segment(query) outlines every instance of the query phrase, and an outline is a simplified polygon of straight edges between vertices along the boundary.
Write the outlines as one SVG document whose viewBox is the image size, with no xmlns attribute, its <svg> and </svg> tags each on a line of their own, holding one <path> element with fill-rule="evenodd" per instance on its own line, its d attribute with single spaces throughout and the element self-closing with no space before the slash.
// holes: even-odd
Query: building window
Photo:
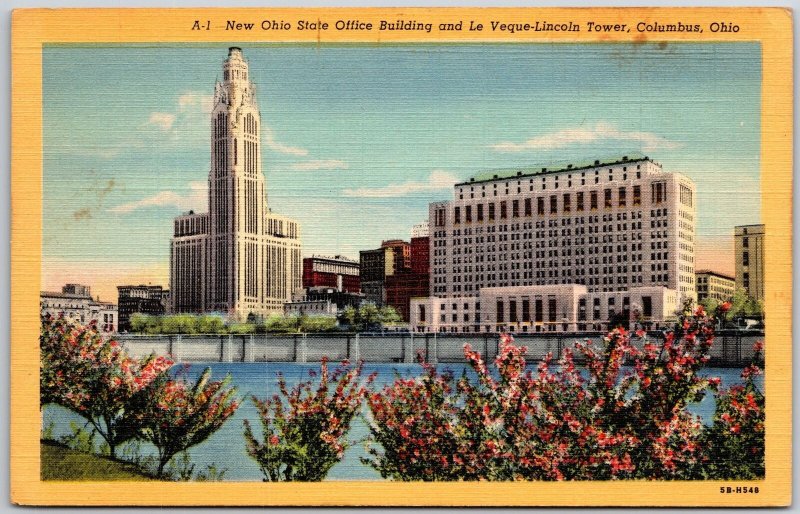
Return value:
<svg viewBox="0 0 800 514">
<path fill-rule="evenodd" d="M 468 205 L 468 206 L 465 207 L 465 214 L 466 222 L 468 223 L 472 222 L 472 207 Z"/>
<path fill-rule="evenodd" d="M 578 317 L 578 321 L 586 321 L 586 299 L 584 298 L 580 298 L 579 300 Z"/>
<path fill-rule="evenodd" d="M 426 310 L 424 305 L 419 305 L 418 307 L 419 317 L 419 321 L 423 322 L 426 321 Z"/>
<path fill-rule="evenodd" d="M 657 205 L 666 201 L 666 182 L 656 182 L 651 184 L 651 188 L 652 202 Z"/>
<path fill-rule="evenodd" d="M 512 216 L 516 218 L 517 217 L 519 217 L 519 201 L 517 200 L 513 200 L 512 203 Z"/>
<path fill-rule="evenodd" d="M 633 188 L 633 206 L 637 206 L 641 205 L 641 186 L 637 185 L 636 184 Z"/>
<path fill-rule="evenodd" d="M 522 302 L 522 321 L 525 322 L 530 322 L 530 301 L 527 299 L 523 299 Z"/>
<path fill-rule="evenodd" d="M 612 190 L 610 189 L 605 189 L 604 192 L 604 207 L 607 208 L 611 208 L 612 206 Z"/>
<path fill-rule="evenodd" d="M 496 321 L 499 323 L 503 323 L 504 321 L 504 302 L 501 300 L 497 300 L 496 306 L 497 308 L 497 317 Z"/>
<path fill-rule="evenodd" d="M 590 194 L 590 210 L 596 210 L 598 207 L 598 195 L 597 191 L 591 191 Z"/>
<path fill-rule="evenodd" d="M 540 198 L 537 198 L 537 214 L 540 215 L 545 215 L 544 200 L 542 197 L 538 197 Z"/>
<path fill-rule="evenodd" d="M 509 303 L 509 321 L 513 323 L 517 322 L 517 318 L 516 301 L 514 300 L 510 300 Z"/>
<path fill-rule="evenodd" d="M 742 240 L 742 247 L 744 248 L 748 248 L 749 246 L 749 238 L 747 237 L 743 237 Z"/>
<path fill-rule="evenodd" d="M 557 321 L 557 305 L 555 296 L 548 296 L 548 321 L 552 323 Z"/>
<path fill-rule="evenodd" d="M 563 195 L 563 212 L 568 213 L 571 211 L 571 198 L 569 193 L 567 193 Z"/>
<path fill-rule="evenodd" d="M 507 202 L 505 201 L 501 201 L 500 204 L 500 218 L 502 219 L 506 219 L 507 217 Z"/>
<path fill-rule="evenodd" d="M 749 289 L 750 285 L 749 282 L 749 274 L 748 272 L 744 272 L 743 275 L 743 286 L 745 289 Z"/>
<path fill-rule="evenodd" d="M 748 251 L 744 251 L 742 254 L 742 265 L 747 266 L 749 265 L 749 253 Z"/>
<path fill-rule="evenodd" d="M 584 209 L 584 193 L 579 191 L 576 195 L 576 199 L 577 205 L 576 207 L 577 211 L 582 212 Z"/>
<path fill-rule="evenodd" d="M 442 208 L 438 208 L 440 209 L 436 209 L 435 216 L 435 226 L 440 227 L 444 226 L 446 218 L 445 214 L 445 210 Z"/>
<path fill-rule="evenodd" d="M 642 315 L 646 318 L 652 318 L 652 300 L 650 296 L 642 296 L 643 311 Z"/>
<path fill-rule="evenodd" d="M 550 207 L 549 211 L 552 215 L 553 214 L 557 213 L 557 196 L 555 195 L 551 195 L 550 198 Z"/>
<path fill-rule="evenodd" d="M 626 205 L 626 188 L 624 187 L 620 187 L 618 192 L 619 196 L 619 198 L 618 203 L 620 207 L 625 207 Z"/>
<path fill-rule="evenodd" d="M 540 297 L 535 300 L 535 321 L 539 323 L 543 322 L 544 317 L 543 314 L 543 301 Z"/>
<path fill-rule="evenodd" d="M 454 207 L 454 224 L 459 224 L 461 221 L 461 211 L 459 206 Z"/>
<path fill-rule="evenodd" d="M 489 205 L 488 203 L 488 217 L 491 222 L 495 219 L 495 205 L 494 203 L 490 203 Z"/>
<path fill-rule="evenodd" d="M 478 222 L 483 221 L 484 217 L 483 208 L 483 204 L 478 204 L 477 207 L 477 220 L 480 221 Z"/>
<path fill-rule="evenodd" d="M 531 198 L 526 198 L 524 202 L 525 216 L 529 216 L 528 217 L 532 216 L 532 202 Z"/>
</svg>

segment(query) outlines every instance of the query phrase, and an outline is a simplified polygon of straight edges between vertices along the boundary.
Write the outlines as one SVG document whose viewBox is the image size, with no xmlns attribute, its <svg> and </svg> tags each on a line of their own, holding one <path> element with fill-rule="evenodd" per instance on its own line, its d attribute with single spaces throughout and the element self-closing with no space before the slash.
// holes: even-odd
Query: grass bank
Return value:
<svg viewBox="0 0 800 514">
<path fill-rule="evenodd" d="M 41 440 L 41 480 L 86 481 L 107 481 L 111 480 L 142 481 L 154 480 L 153 478 L 145 474 L 133 464 L 121 462 L 107 457 L 99 456 L 71 449 L 55 441 Z"/>
</svg>

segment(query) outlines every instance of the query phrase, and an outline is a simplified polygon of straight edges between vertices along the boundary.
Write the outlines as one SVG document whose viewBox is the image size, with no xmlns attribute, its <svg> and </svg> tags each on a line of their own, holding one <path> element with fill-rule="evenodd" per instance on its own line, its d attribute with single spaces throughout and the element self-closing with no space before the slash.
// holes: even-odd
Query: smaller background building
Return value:
<svg viewBox="0 0 800 514">
<path fill-rule="evenodd" d="M 696 282 L 698 301 L 702 301 L 709 297 L 714 298 L 720 301 L 726 301 L 731 299 L 735 293 L 736 285 L 735 278 L 725 274 L 716 272 L 709 270 L 701 270 L 696 272 Z"/>
<path fill-rule="evenodd" d="M 107 333 L 115 333 L 118 328 L 118 312 L 115 304 L 91 298 L 90 286 L 78 284 L 65 284 L 60 292 L 52 292 L 44 291 L 40 292 L 40 306 L 42 314 L 49 314 L 55 317 L 61 316 L 74 322 L 85 325 L 95 320 L 99 331 Z"/>
<path fill-rule="evenodd" d="M 410 267 L 411 245 L 405 241 L 397 239 L 382 242 L 381 247 L 373 250 L 364 250 L 360 252 L 360 274 L 361 290 L 365 295 L 365 300 L 379 306 L 387 305 L 386 279 L 389 277 L 405 271 Z"/>
<path fill-rule="evenodd" d="M 763 301 L 765 297 L 764 282 L 764 239 L 765 235 L 764 224 L 750 225 L 736 226 L 734 235 L 736 287 L 744 289 L 749 297 Z"/>
<path fill-rule="evenodd" d="M 316 256 L 308 257 L 303 259 L 303 269 L 302 284 L 305 289 L 318 287 L 333 288 L 340 292 L 360 293 L 360 263 L 338 255 L 334 257 Z"/>
<path fill-rule="evenodd" d="M 162 315 L 166 313 L 169 300 L 169 291 L 162 288 L 162 286 L 140 285 L 125 285 L 123 286 L 118 286 L 119 331 L 126 332 L 131 329 L 130 323 L 130 319 L 133 314 L 138 313 L 153 315 Z"/>
</svg>

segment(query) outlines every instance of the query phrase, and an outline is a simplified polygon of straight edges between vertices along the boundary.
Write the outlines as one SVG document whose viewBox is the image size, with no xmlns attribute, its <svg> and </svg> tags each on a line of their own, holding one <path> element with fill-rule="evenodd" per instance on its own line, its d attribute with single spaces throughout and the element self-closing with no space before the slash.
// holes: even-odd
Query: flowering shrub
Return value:
<svg viewBox="0 0 800 514">
<path fill-rule="evenodd" d="M 741 376 L 745 381 L 744 385 L 733 385 L 718 395 L 713 423 L 704 436 L 704 445 L 708 450 L 708 478 L 719 479 L 743 478 L 748 479 L 763 478 L 765 473 L 764 463 L 765 443 L 764 412 L 765 398 L 755 384 L 755 377 L 761 374 L 761 369 L 753 363 L 743 370 Z M 762 359 L 763 343 L 759 342 L 754 347 L 755 353 L 753 361 L 758 362 Z"/>
<path fill-rule="evenodd" d="M 467 344 L 464 354 L 476 378 L 465 373 L 457 381 L 450 372 L 440 374 L 428 365 L 421 376 L 414 379 L 400 379 L 369 397 L 371 441 L 383 447 L 371 446 L 369 463 L 385 477 L 406 480 L 494 480 L 669 479 L 690 479 L 708 476 L 704 433 L 699 418 L 688 413 L 686 406 L 701 400 L 708 390 L 717 391 L 719 379 L 701 377 L 697 372 L 707 363 L 714 336 L 712 319 L 700 308 L 693 313 L 687 311 L 673 330 L 667 332 L 659 345 L 646 340 L 643 331 L 635 334 L 641 341 L 641 350 L 632 344 L 632 334 L 621 328 L 611 331 L 600 344 L 578 343 L 574 352 L 567 349 L 555 370 L 549 357 L 534 370 L 528 368 L 524 357 L 527 348 L 515 346 L 510 335 L 502 336 L 493 371 Z M 586 364 L 584 373 L 575 368 L 578 358 Z"/>
<path fill-rule="evenodd" d="M 142 408 L 143 413 L 142 436 L 156 446 L 159 458 L 157 476 L 163 476 L 166 464 L 177 454 L 204 441 L 221 427 L 239 406 L 235 388 L 229 387 L 230 375 L 221 381 L 210 381 L 211 370 L 207 368 L 193 385 L 184 378 L 170 378 L 166 373 L 152 384 L 146 403 Z"/>
<path fill-rule="evenodd" d="M 369 385 L 375 378 L 371 374 L 364 383 L 360 383 L 362 364 L 351 368 L 346 360 L 331 373 L 324 359 L 321 365 L 319 384 L 315 387 L 311 380 L 301 382 L 289 391 L 283 377 L 279 376 L 279 393 L 269 399 L 260 400 L 252 397 L 261 421 L 263 442 L 255 436 L 248 421 L 244 421 L 247 452 L 258 463 L 266 481 L 320 481 L 325 477 L 332 466 L 341 460 L 349 443 L 345 438 L 354 417 L 360 410 Z M 313 379 L 317 373 L 310 370 L 309 374 Z"/>
<path fill-rule="evenodd" d="M 116 341 L 102 337 L 93 321 L 89 326 L 78 326 L 62 318 L 54 318 L 46 314 L 42 319 L 40 335 L 40 400 L 42 405 L 50 403 L 57 404 L 75 412 L 86 419 L 107 443 L 111 457 L 115 456 L 117 447 L 126 441 L 139 436 L 142 424 L 146 396 L 145 391 L 174 364 L 166 357 L 151 356 L 141 360 L 129 357 Z"/>
</svg>

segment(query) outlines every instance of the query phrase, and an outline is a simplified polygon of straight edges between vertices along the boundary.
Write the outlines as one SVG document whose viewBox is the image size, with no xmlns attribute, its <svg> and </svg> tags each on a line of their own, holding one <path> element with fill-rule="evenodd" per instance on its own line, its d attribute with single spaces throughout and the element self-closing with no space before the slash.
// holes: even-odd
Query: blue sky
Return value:
<svg viewBox="0 0 800 514">
<path fill-rule="evenodd" d="M 304 253 L 358 255 L 358 250 L 375 247 L 384 239 L 409 236 L 410 227 L 426 218 L 428 202 L 452 198 L 452 183 L 487 169 L 606 157 L 641 152 L 662 163 L 665 170 L 686 173 L 698 187 L 698 266 L 732 272 L 732 230 L 735 225 L 760 222 L 759 154 L 761 58 L 758 44 L 579 44 L 388 46 L 241 45 L 255 81 L 264 125 L 262 151 L 270 208 L 301 221 Z M 43 288 L 56 289 L 65 281 L 87 281 L 103 298 L 115 298 L 114 285 L 132 281 L 167 284 L 172 217 L 190 209 L 206 211 L 205 185 L 209 160 L 209 101 L 229 44 L 209 46 L 46 46 L 43 61 L 44 123 Z"/>
</svg>

